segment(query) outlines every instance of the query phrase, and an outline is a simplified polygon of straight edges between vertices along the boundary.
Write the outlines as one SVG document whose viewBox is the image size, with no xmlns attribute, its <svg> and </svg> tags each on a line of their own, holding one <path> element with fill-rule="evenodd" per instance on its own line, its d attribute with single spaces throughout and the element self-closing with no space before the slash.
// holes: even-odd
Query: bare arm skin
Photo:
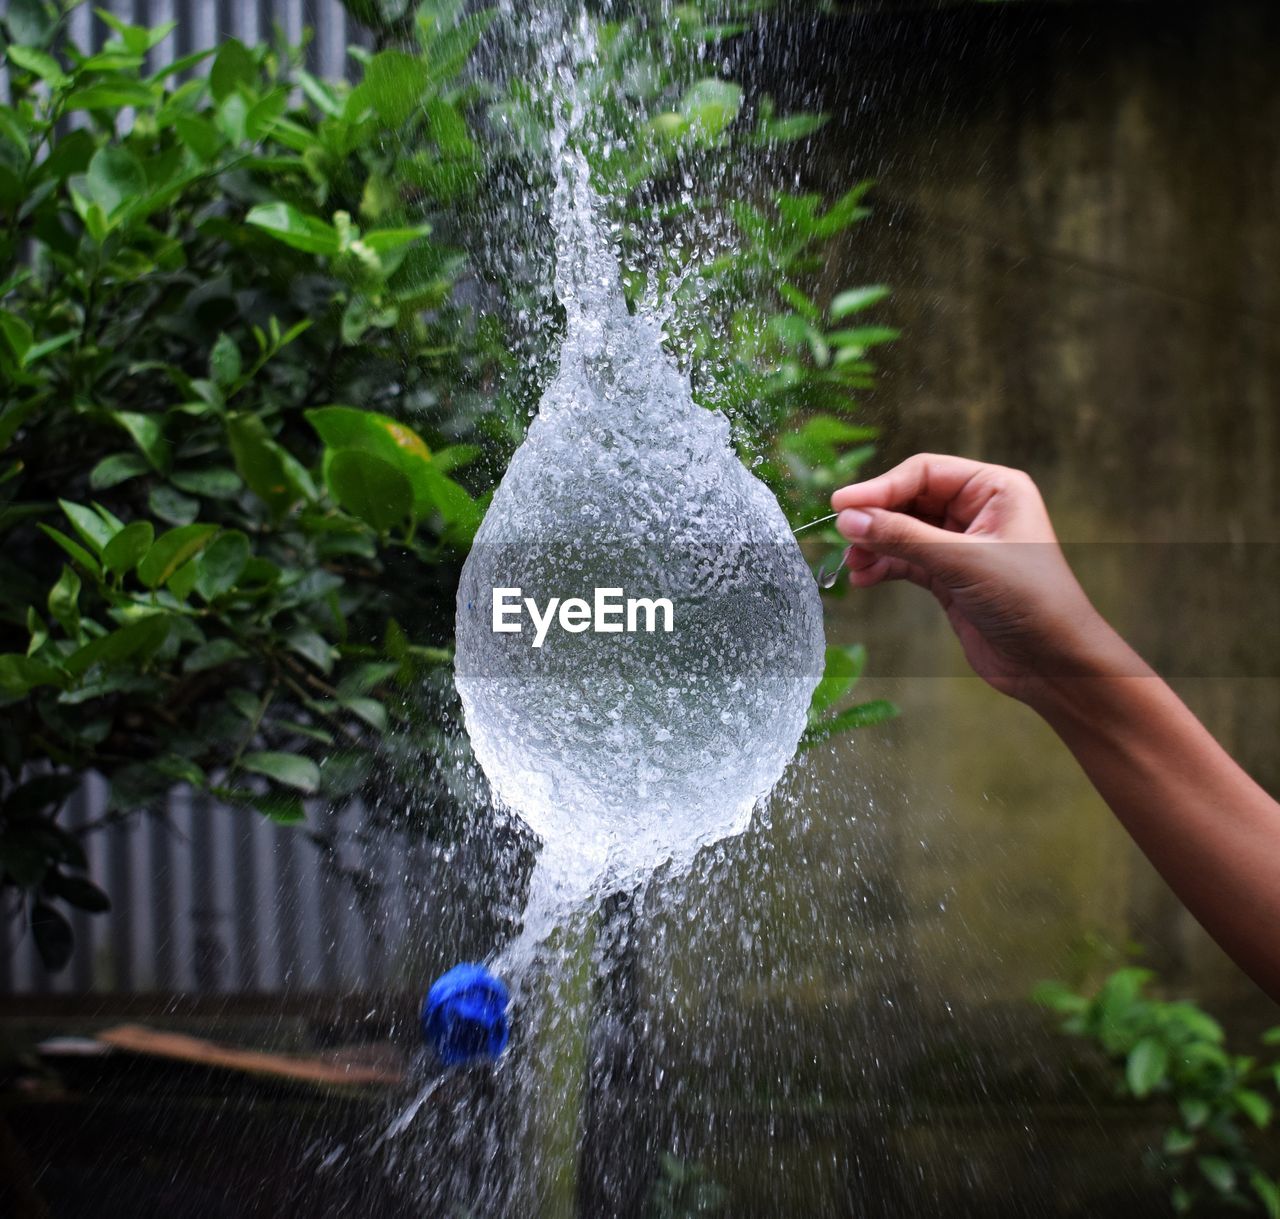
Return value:
<svg viewBox="0 0 1280 1219">
<path fill-rule="evenodd" d="M 890 579 L 906 579 L 930 590 L 942 606 L 974 670 L 998 690 L 1022 701 L 1039 713 L 1063 740 L 1107 804 L 1186 906 L 1226 951 L 1272 998 L 1280 1000 L 1280 805 L 1240 768 L 1174 693 L 1100 617 L 1069 569 L 1035 484 L 1023 472 L 955 457 L 923 454 L 880 476 L 834 492 L 838 529 L 849 542 L 850 584 L 863 589 Z"/>
</svg>

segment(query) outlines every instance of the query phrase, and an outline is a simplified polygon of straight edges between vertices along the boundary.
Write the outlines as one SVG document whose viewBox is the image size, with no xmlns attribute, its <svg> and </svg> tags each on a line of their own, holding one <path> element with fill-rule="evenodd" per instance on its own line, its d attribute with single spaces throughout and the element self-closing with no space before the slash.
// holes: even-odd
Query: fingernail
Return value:
<svg viewBox="0 0 1280 1219">
<path fill-rule="evenodd" d="M 847 509 L 840 512 L 836 521 L 837 530 L 845 537 L 851 539 L 865 536 L 870 530 L 872 519 L 869 513 L 856 509 Z"/>
</svg>

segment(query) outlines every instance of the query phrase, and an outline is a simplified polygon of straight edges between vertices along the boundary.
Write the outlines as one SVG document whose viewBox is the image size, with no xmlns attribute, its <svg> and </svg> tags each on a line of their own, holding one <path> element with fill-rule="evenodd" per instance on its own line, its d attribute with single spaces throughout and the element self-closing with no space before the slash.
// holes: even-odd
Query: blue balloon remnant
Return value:
<svg viewBox="0 0 1280 1219">
<path fill-rule="evenodd" d="M 461 963 L 441 975 L 431 986 L 424 1000 L 421 1015 L 421 1028 L 424 1041 L 432 1046 L 443 1064 L 451 1066 L 483 1059 L 496 1060 L 505 1048 L 509 1038 L 507 1015 L 509 996 L 506 984 L 479 964 Z"/>
</svg>

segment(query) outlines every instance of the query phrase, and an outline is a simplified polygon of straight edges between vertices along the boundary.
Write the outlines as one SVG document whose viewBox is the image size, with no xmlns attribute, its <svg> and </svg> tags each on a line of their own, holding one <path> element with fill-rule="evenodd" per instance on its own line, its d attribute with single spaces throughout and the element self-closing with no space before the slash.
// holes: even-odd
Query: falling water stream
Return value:
<svg viewBox="0 0 1280 1219">
<path fill-rule="evenodd" d="M 392 1142 L 415 1130 L 420 1141 L 440 1137 L 418 1114 L 451 1103 L 468 1142 L 482 1141 L 507 1163 L 470 1176 L 463 1189 L 490 1205 L 527 1195 L 537 1182 L 520 1181 L 509 1132 L 498 1134 L 504 1092 L 528 1143 L 531 1111 L 560 1102 L 531 1094 L 546 1089 L 545 1064 L 581 1036 L 587 1013 L 569 983 L 591 941 L 604 978 L 592 1030 L 625 1022 L 635 998 L 618 979 L 634 971 L 629 943 L 645 878 L 678 875 L 700 850 L 743 831 L 796 752 L 824 655 L 822 613 L 817 586 L 775 497 L 736 457 L 727 418 L 694 402 L 689 378 L 663 349 L 667 319 L 657 306 L 629 311 L 591 175 L 576 70 L 593 53 L 582 25 L 545 51 L 543 68 L 551 84 L 555 292 L 566 318 L 555 370 L 525 439 L 493 497 L 460 578 L 455 676 L 469 739 L 498 803 L 520 817 L 540 842 L 519 935 L 489 963 L 524 995 L 514 1050 L 494 1068 L 478 1111 L 458 1106 L 458 1087 L 475 1102 L 475 1081 L 455 1086 L 450 1103 L 447 1074 L 430 1078 L 381 1136 Z M 592 602 L 599 589 L 613 590 L 615 629 L 542 628 L 531 619 L 554 599 Z M 516 629 L 495 631 L 495 590 L 504 591 Z M 448 1201 L 439 1178 L 426 1190 L 432 1205 Z M 529 998 L 541 970 L 541 1002 Z"/>
</svg>

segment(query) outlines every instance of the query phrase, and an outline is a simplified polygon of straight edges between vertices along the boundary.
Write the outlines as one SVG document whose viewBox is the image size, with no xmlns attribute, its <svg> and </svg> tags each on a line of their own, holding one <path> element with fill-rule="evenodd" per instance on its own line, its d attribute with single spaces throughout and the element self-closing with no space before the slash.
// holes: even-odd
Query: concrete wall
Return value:
<svg viewBox="0 0 1280 1219">
<path fill-rule="evenodd" d="M 824 26 L 810 91 L 834 114 L 812 171 L 816 185 L 836 186 L 865 175 L 877 178 L 876 215 L 829 270 L 832 285 L 885 279 L 896 287 L 891 309 L 906 338 L 887 356 L 885 385 L 867 404 L 885 430 L 885 463 L 921 449 L 957 452 L 1025 467 L 1036 476 L 1092 594 L 1261 781 L 1280 788 L 1275 732 L 1280 701 L 1276 543 L 1280 534 L 1280 86 L 1280 8 L 1262 1 L 1196 4 L 1016 4 L 910 8 Z M 1011 993 L 1070 955 L 1084 932 L 1139 938 L 1176 981 L 1222 1003 L 1255 1004 L 1255 991 L 1220 957 L 1132 849 L 1050 735 L 1029 716 L 968 678 L 940 616 L 917 589 L 895 587 L 849 601 L 846 631 L 872 646 L 872 670 L 908 712 L 899 731 L 907 839 L 929 842 L 931 856 L 908 869 L 917 911 L 950 890 L 949 915 L 919 920 L 922 951 L 942 971 L 961 918 L 991 964 L 976 983 L 969 962 L 956 986 Z"/>
</svg>

